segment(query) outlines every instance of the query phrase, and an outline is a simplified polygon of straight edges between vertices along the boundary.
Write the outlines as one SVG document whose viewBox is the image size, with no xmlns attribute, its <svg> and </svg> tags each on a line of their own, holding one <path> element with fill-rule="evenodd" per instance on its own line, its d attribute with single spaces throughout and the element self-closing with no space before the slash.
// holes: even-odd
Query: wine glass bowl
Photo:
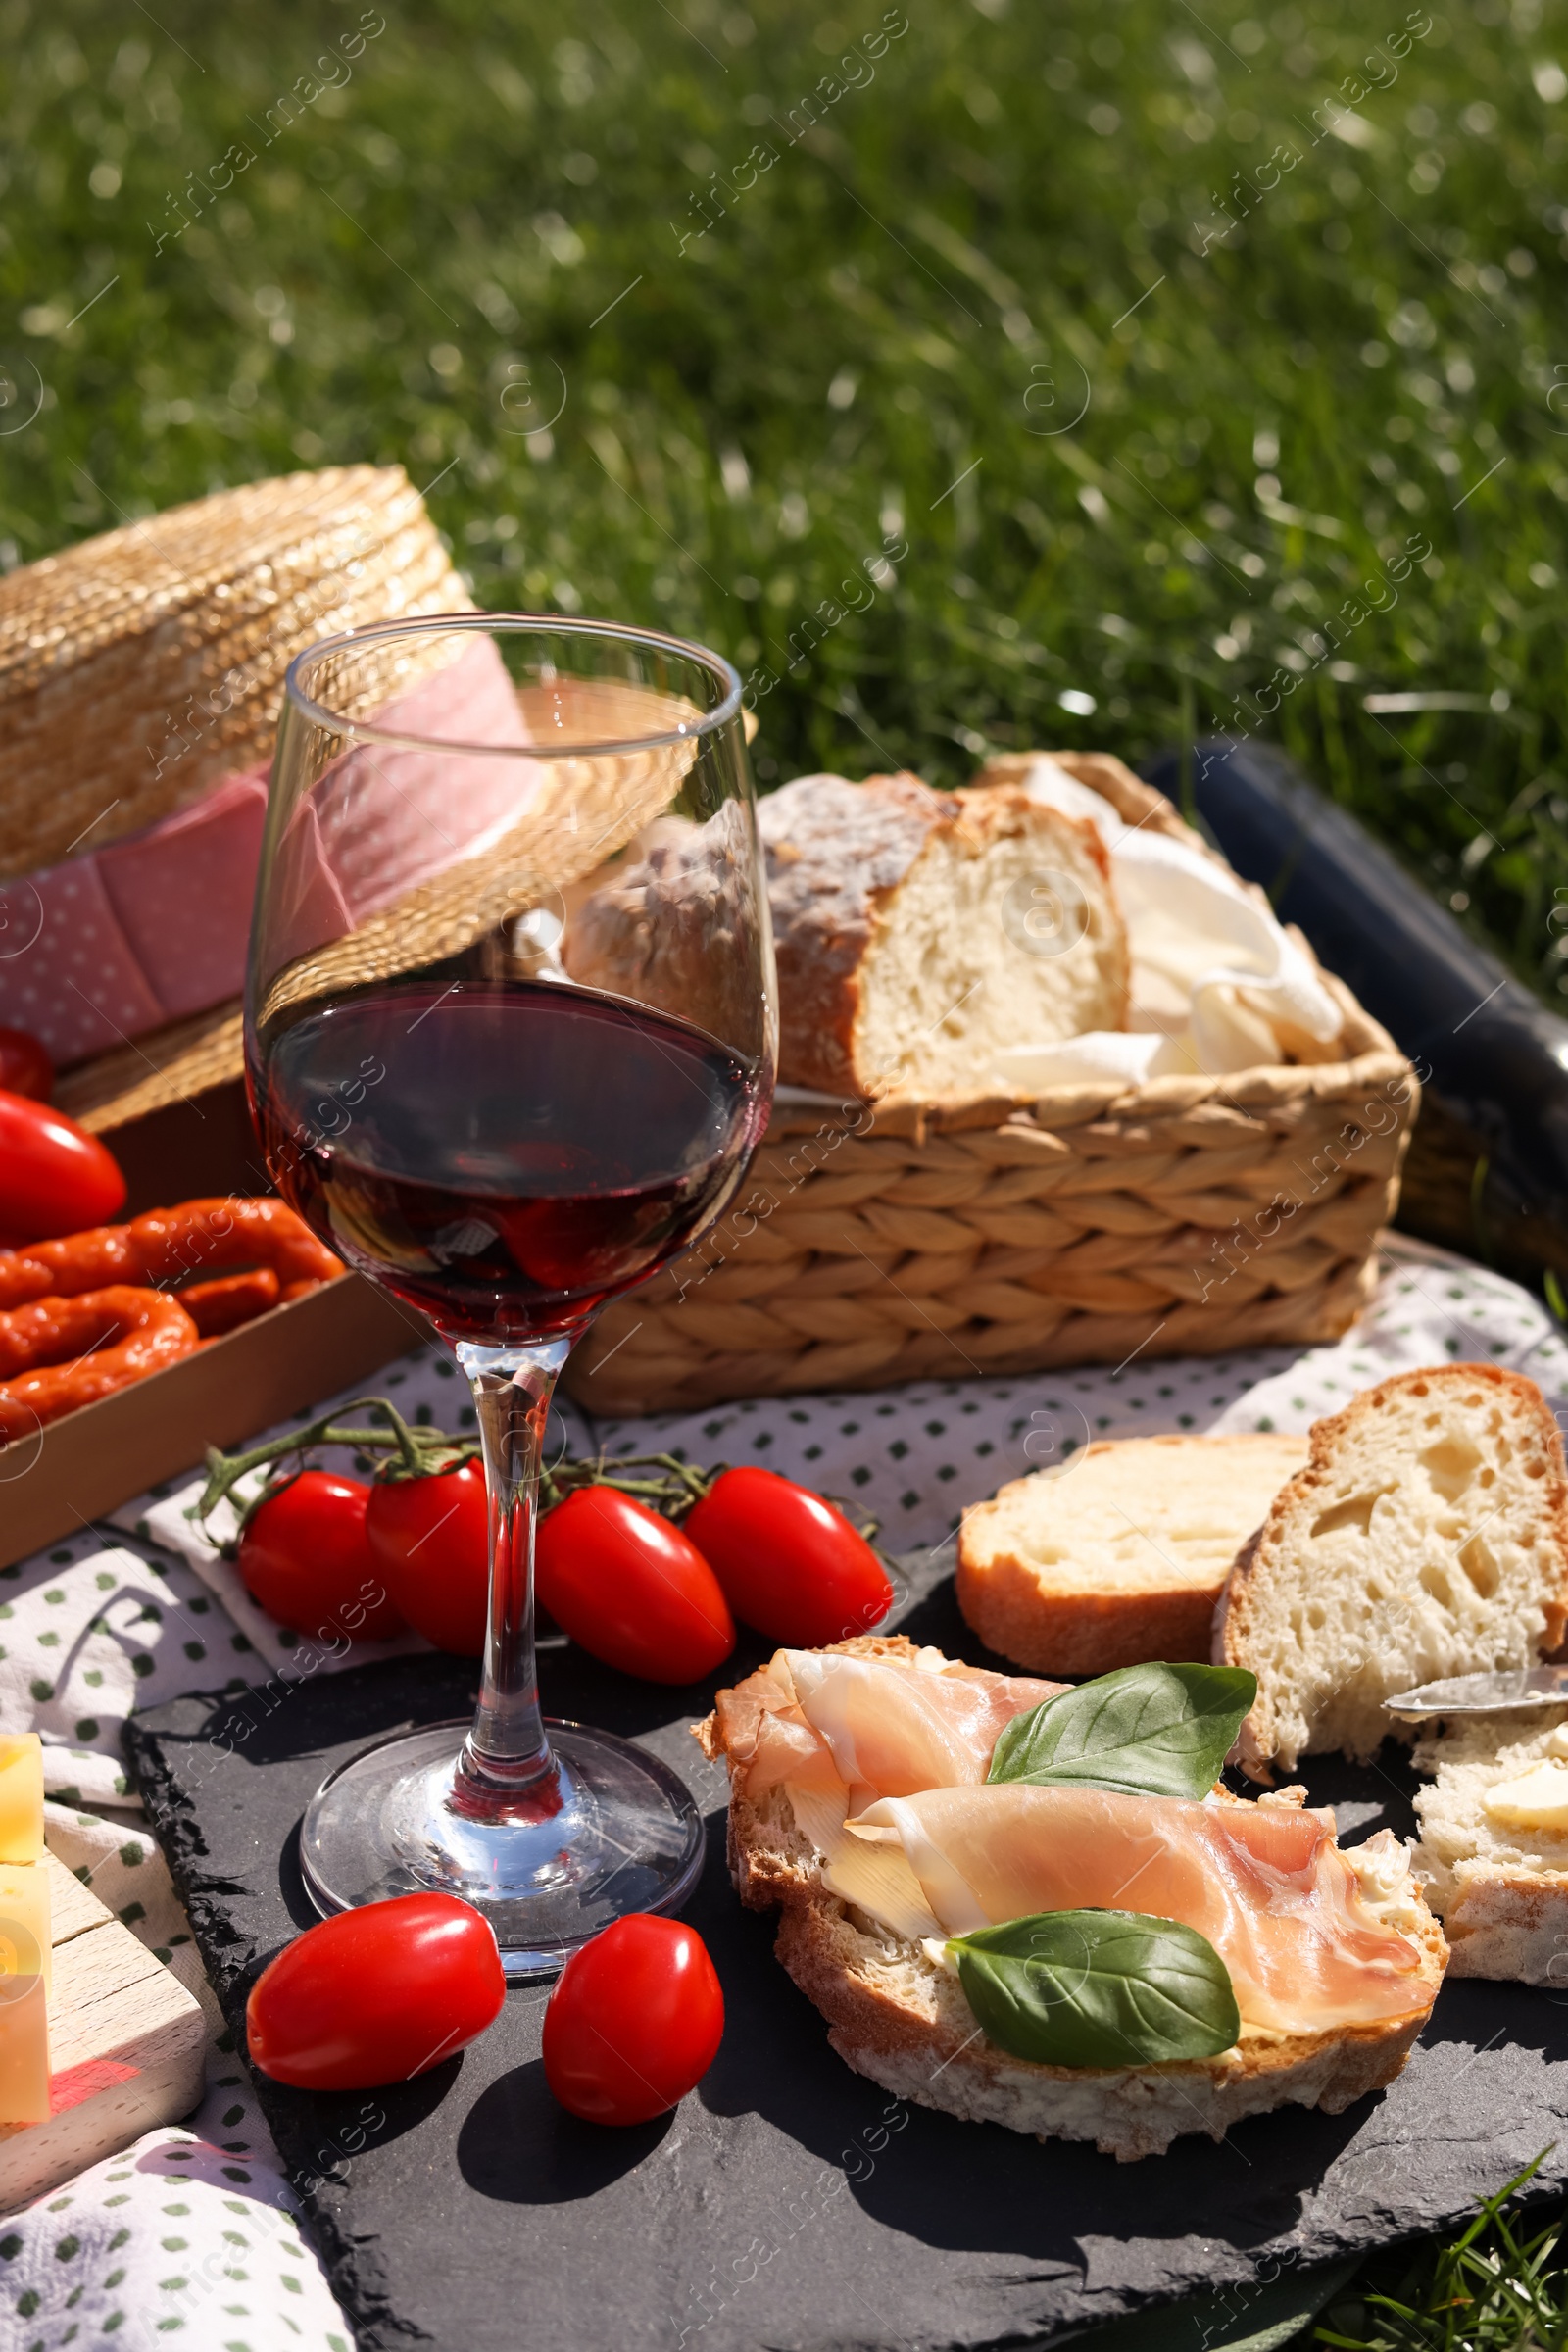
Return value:
<svg viewBox="0 0 1568 2352">
<path fill-rule="evenodd" d="M 512 1973 L 543 1972 L 614 1915 L 677 1903 L 701 1862 L 701 1826 L 683 1783 L 640 1748 L 580 1726 L 543 1726 L 534 1686 L 531 1571 L 535 1480 L 553 1382 L 571 1346 L 603 1301 L 654 1274 L 723 1209 L 765 1124 L 774 1077 L 776 1019 L 767 904 L 735 672 L 700 647 L 600 622 L 473 614 L 375 626 L 310 650 L 288 671 L 253 926 L 246 1018 L 247 1076 L 254 1115 L 278 1189 L 351 1266 L 425 1314 L 454 1348 L 473 1387 L 492 1504 L 490 1624 L 475 1722 L 396 1737 L 343 1766 L 314 1799 L 301 1836 L 306 1882 L 323 1910 L 431 1885 L 466 1895 L 490 1916 Z"/>
</svg>

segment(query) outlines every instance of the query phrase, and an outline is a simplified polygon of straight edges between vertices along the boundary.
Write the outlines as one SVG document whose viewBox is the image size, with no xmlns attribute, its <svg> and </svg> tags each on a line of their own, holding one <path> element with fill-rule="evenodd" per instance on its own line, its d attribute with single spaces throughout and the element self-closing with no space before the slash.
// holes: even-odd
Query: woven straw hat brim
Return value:
<svg viewBox="0 0 1568 2352">
<path fill-rule="evenodd" d="M 11 573 L 0 585 L 0 880 L 58 861 L 88 832 L 94 850 L 185 805 L 223 777 L 270 757 L 286 667 L 307 645 L 367 622 L 471 609 L 471 602 L 403 467 L 357 466 L 245 485 L 127 525 Z"/>
<path fill-rule="evenodd" d="M 231 1082 L 243 1073 L 242 1007 L 236 1001 L 158 1030 L 77 1065 L 58 1078 L 53 1097 L 54 1104 L 93 1133 L 108 1134 L 179 1102 L 195 1102 L 212 1089 Z"/>
</svg>

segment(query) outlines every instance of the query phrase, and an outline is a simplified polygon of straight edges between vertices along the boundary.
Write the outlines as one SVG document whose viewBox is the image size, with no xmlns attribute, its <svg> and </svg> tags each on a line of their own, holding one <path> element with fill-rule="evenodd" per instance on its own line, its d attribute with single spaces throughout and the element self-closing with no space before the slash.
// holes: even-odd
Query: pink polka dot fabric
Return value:
<svg viewBox="0 0 1568 2352">
<path fill-rule="evenodd" d="M 0 887 L 0 1021 L 39 1038 L 57 1064 L 68 1065 L 235 998 L 243 989 L 253 897 L 267 808 L 267 769 L 260 766 L 226 779 L 202 798 L 142 831 Z M 297 812 L 282 853 L 296 870 L 288 954 L 339 937 L 416 880 L 479 850 L 515 820 L 527 764 L 503 757 L 491 762 L 431 748 L 359 744 L 335 761 Z M 520 748 L 527 739 L 514 690 L 494 642 L 484 635 L 448 669 L 386 708 L 379 723 L 410 735 Z"/>
<path fill-rule="evenodd" d="M 96 858 L 88 857 L 37 873 L 27 883 L 8 885 L 7 896 L 14 909 L 31 903 L 37 924 L 19 923 L 17 937 L 24 943 L 0 961 L 0 1023 L 25 1030 L 40 1039 L 58 1064 L 79 1059 L 158 1025 L 164 1017 L 160 1001 L 141 968 L 112 902 Z"/>
</svg>

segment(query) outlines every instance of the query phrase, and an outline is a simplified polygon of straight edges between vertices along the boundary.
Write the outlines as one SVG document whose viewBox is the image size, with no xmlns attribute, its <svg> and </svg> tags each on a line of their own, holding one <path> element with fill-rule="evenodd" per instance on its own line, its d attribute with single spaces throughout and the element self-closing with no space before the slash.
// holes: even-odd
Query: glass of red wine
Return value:
<svg viewBox="0 0 1568 2352">
<path fill-rule="evenodd" d="M 471 1381 L 490 1494 L 489 1624 L 475 1716 L 386 1739 L 330 1775 L 311 1804 L 301 1833 L 304 1878 L 323 1912 L 431 1887 L 466 1898 L 492 1922 L 510 1974 L 544 1974 L 617 1915 L 678 1905 L 701 1867 L 703 1825 L 683 1782 L 652 1754 L 608 1733 L 541 1717 L 534 1664 L 532 1564 L 537 1473 L 553 1386 L 572 1346 L 603 1302 L 654 1274 L 723 1210 L 768 1117 L 777 1049 L 773 957 L 737 673 L 711 653 L 659 634 L 586 620 L 468 613 L 375 625 L 307 650 L 287 672 L 252 936 L 245 1021 L 252 1109 L 278 1190 L 351 1266 L 433 1321 Z"/>
</svg>

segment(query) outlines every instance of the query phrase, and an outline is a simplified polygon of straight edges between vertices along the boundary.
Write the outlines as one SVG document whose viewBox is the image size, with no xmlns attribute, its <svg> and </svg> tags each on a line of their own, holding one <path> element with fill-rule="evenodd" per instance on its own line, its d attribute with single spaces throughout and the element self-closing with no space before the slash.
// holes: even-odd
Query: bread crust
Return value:
<svg viewBox="0 0 1568 2352">
<path fill-rule="evenodd" d="M 780 999 L 780 1079 L 787 1083 L 858 1097 L 877 1092 L 876 1075 L 857 1069 L 853 1039 L 859 1006 L 858 973 L 884 907 L 934 831 L 953 816 L 948 801 L 910 772 L 870 776 L 858 785 L 826 773 L 797 779 L 760 804 L 760 824 L 764 846 Z"/>
<path fill-rule="evenodd" d="M 761 918 L 754 887 L 749 809 L 733 800 L 704 826 L 655 821 L 639 858 L 574 899 L 560 947 L 564 967 L 573 981 L 664 1009 L 745 1052 L 761 1054 L 767 1046 L 767 1014 L 749 979 L 750 959 L 719 952 L 725 941 L 757 930 Z"/>
<path fill-rule="evenodd" d="M 1294 2102 L 1337 2113 L 1396 2077 L 1424 2025 L 1444 1974 L 1448 1951 L 1441 1926 L 1422 1905 L 1418 1940 L 1427 2004 L 1407 2018 L 1292 2035 L 1246 2027 L 1237 2048 L 1211 2058 L 1163 2066 L 1110 2070 L 1054 2068 L 1015 2058 L 980 2034 L 956 1977 L 820 1886 L 817 1851 L 797 1826 L 786 1790 L 776 1787 L 757 1802 L 732 1793 L 727 1827 L 730 1876 L 745 1906 L 781 1913 L 774 1951 L 792 1979 L 829 2021 L 829 2043 L 850 2066 L 901 2097 L 967 2119 L 994 2121 L 1039 2137 L 1084 2138 L 1122 2162 L 1163 2152 L 1179 2134 L 1200 2132 L 1217 2140 L 1243 2117 Z M 871 1636 L 832 1645 L 839 1652 L 912 1659 L 915 1646 L 902 1637 Z M 725 1755 L 719 1709 L 693 1730 L 710 1759 Z M 1290 1789 L 1258 1802 L 1299 1803 L 1302 1791 Z"/>
<path fill-rule="evenodd" d="M 1054 1572 L 1057 1591 L 1045 1582 L 1035 1564 L 992 1531 L 1001 1505 L 1035 1490 L 1049 1494 L 1050 1482 L 1041 1473 L 1005 1484 L 992 1499 L 964 1512 L 958 1542 L 955 1591 L 963 1619 L 988 1646 L 1020 1667 L 1069 1676 L 1090 1676 L 1148 1661 L 1208 1660 L 1214 1611 L 1228 1572 L 1185 1576 L 1174 1560 L 1159 1583 L 1120 1583 L 1096 1591 L 1086 1565 L 1075 1588 L 1067 1568 Z M 1129 1441 L 1135 1448 L 1160 1447 L 1202 1461 L 1223 1479 L 1225 1461 L 1290 1442 L 1253 1433 L 1225 1433 L 1213 1436 L 1174 1435 Z M 1095 1441 L 1073 1462 L 1116 1455 L 1125 1441 Z"/>
<path fill-rule="evenodd" d="M 966 1565 L 960 1553 L 955 1584 L 959 1609 L 969 1627 L 994 1652 L 1024 1668 L 1086 1678 L 1146 1661 L 1206 1660 L 1217 1589 L 1213 1583 L 1165 1590 L 1069 1594 L 1043 1592 L 1031 1569 L 1012 1555 L 1002 1555 L 980 1566 Z"/>
<path fill-rule="evenodd" d="M 1555 1590 L 1544 1596 L 1543 1652 L 1556 1648 L 1568 1624 L 1568 1482 L 1561 1436 L 1538 1386 L 1524 1376 L 1492 1364 L 1447 1364 L 1396 1374 L 1354 1397 L 1345 1409 L 1312 1425 L 1308 1464 L 1283 1487 L 1258 1533 L 1241 1549 L 1216 1608 L 1211 1654 L 1216 1662 L 1256 1668 L 1256 1610 L 1279 1570 L 1280 1554 L 1291 1531 L 1332 1486 L 1337 1452 L 1343 1441 L 1393 1396 L 1421 1393 L 1421 1382 L 1447 1385 L 1458 1381 L 1505 1395 L 1512 1406 L 1535 1423 L 1548 1466 L 1540 1491 L 1541 1513 L 1557 1564 Z M 1292 1770 L 1299 1750 L 1282 1735 L 1266 1674 L 1259 1674 L 1258 1699 L 1242 1732 L 1238 1754 L 1245 1770 L 1265 1780 L 1276 1757 Z"/>
</svg>

